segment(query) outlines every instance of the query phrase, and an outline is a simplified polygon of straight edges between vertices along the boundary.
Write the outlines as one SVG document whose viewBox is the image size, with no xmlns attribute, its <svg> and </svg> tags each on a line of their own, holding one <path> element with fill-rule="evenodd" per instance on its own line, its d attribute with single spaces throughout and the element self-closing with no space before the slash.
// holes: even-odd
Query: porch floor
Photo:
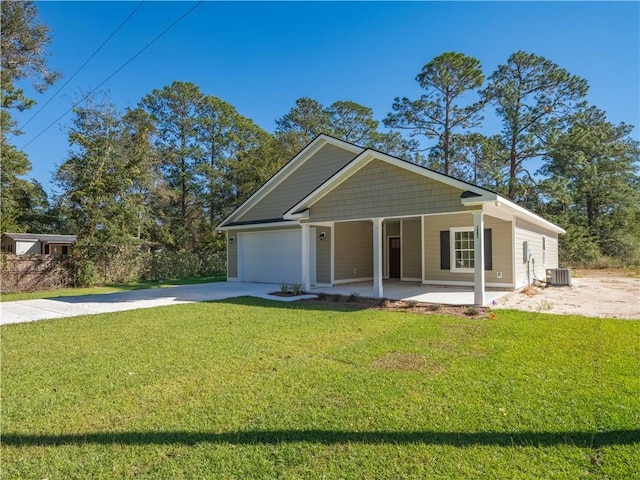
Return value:
<svg viewBox="0 0 640 480">
<path fill-rule="evenodd" d="M 384 280 L 383 285 L 383 292 L 384 298 L 395 300 L 412 300 L 429 303 L 448 305 L 474 305 L 474 291 L 470 289 L 447 287 L 426 286 L 418 283 Z M 373 297 L 373 282 L 359 282 L 336 285 L 332 287 L 312 287 L 310 293 L 315 294 L 319 293 L 349 295 L 354 294 L 364 297 Z M 510 293 L 509 291 L 485 291 L 485 305 L 489 305 L 493 302 Z"/>
</svg>

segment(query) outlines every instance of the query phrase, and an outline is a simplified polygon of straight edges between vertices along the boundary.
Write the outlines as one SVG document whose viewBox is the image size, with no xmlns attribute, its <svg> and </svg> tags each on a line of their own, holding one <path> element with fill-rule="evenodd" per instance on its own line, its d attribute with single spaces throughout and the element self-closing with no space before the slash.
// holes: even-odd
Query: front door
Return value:
<svg viewBox="0 0 640 480">
<path fill-rule="evenodd" d="M 400 237 L 389 237 L 388 242 L 389 273 L 389 278 L 393 278 L 400 279 L 401 275 L 401 270 L 400 266 L 401 260 Z"/>
</svg>

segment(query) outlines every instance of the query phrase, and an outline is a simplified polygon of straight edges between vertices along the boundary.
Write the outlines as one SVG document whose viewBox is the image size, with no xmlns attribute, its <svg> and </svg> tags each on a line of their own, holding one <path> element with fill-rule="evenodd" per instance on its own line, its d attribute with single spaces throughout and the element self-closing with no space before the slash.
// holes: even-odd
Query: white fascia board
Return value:
<svg viewBox="0 0 640 480">
<path fill-rule="evenodd" d="M 238 225 L 217 227 L 217 230 L 222 231 L 249 230 L 262 229 L 269 229 L 275 227 L 300 227 L 299 223 L 295 223 L 290 221 L 284 221 L 280 222 L 272 222 L 266 223 L 248 224 Z"/>
<path fill-rule="evenodd" d="M 371 150 L 366 150 L 361 153 L 344 167 L 326 181 L 314 190 L 306 197 L 297 204 L 288 210 L 283 216 L 283 218 L 292 220 L 297 219 L 296 214 L 293 213 L 309 207 L 329 193 L 338 186 L 345 181 L 362 168 L 374 158 L 371 154 Z"/>
<path fill-rule="evenodd" d="M 517 204 L 499 195 L 496 201 L 512 209 L 516 215 L 522 218 L 559 234 L 566 234 L 565 230 L 551 222 Z"/>
<path fill-rule="evenodd" d="M 285 213 L 284 218 L 291 218 L 291 214 L 304 208 L 309 208 L 314 203 L 318 201 L 362 168 L 372 160 L 379 160 L 409 171 L 422 176 L 445 184 L 464 191 L 470 191 L 481 196 L 468 199 L 477 202 L 487 201 L 496 199 L 497 195 L 484 189 L 427 169 L 411 163 L 371 149 L 368 149 L 361 152 L 358 156 L 332 177 Z"/>
<path fill-rule="evenodd" d="M 378 159 L 420 175 L 425 177 L 445 184 L 464 191 L 470 191 L 478 194 L 482 196 L 487 195 L 497 195 L 482 188 L 462 181 L 420 166 L 391 156 L 383 153 L 382 152 L 372 151 L 375 157 Z"/>
<path fill-rule="evenodd" d="M 357 146 L 323 134 L 320 134 L 277 172 L 236 209 L 221 222 L 217 228 L 221 229 L 229 222 L 235 218 L 239 217 L 263 198 L 271 191 L 280 184 L 319 150 L 324 146 L 329 144 L 357 154 L 364 150 Z"/>
</svg>

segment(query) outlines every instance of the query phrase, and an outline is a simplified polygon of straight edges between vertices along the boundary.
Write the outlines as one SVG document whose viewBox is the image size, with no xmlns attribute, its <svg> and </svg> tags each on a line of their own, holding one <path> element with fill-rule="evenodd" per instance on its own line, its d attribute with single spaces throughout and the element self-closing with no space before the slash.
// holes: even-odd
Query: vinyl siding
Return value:
<svg viewBox="0 0 640 480">
<path fill-rule="evenodd" d="M 440 231 L 448 230 L 453 227 L 473 227 L 473 216 L 469 213 L 444 215 L 426 216 L 424 220 L 425 260 L 425 282 L 447 281 L 452 282 L 474 282 L 474 274 L 454 272 L 440 269 Z M 492 229 L 492 249 L 493 269 L 485 272 L 485 283 L 513 284 L 512 252 L 512 243 L 511 239 L 512 233 L 511 222 L 505 221 L 485 215 L 484 220 L 485 229 Z M 502 279 L 497 278 L 498 272 L 502 272 Z"/>
<path fill-rule="evenodd" d="M 325 236 L 324 240 L 316 239 L 316 283 L 331 284 L 331 227 L 320 226 L 316 226 L 316 236 L 319 237 L 320 233 L 325 232 Z"/>
<path fill-rule="evenodd" d="M 358 278 L 367 278 L 373 276 L 373 224 L 369 221 L 361 221 L 357 222 L 335 223 L 335 263 L 334 268 L 335 280 L 344 280 Z"/>
<path fill-rule="evenodd" d="M 463 191 L 437 181 L 416 174 L 379 160 L 373 160 L 329 193 L 310 208 L 310 221 L 333 221 L 382 217 L 416 215 L 432 213 L 462 211 L 467 209 L 461 205 L 460 195 Z"/>
<path fill-rule="evenodd" d="M 421 244 L 421 221 L 419 217 L 416 219 L 409 219 L 403 220 L 401 224 L 402 228 L 401 245 L 402 273 L 402 278 L 413 279 L 420 279 L 422 274 L 421 263 L 421 257 L 422 253 Z"/>
<path fill-rule="evenodd" d="M 253 221 L 280 218 L 284 213 L 352 160 L 356 154 L 332 145 L 326 145 L 300 166 L 270 192 L 260 201 L 235 221 Z"/>
<path fill-rule="evenodd" d="M 516 270 L 516 289 L 527 285 L 527 263 L 523 257 L 523 242 L 527 241 L 533 261 L 530 266 L 530 279 L 532 283 L 535 278 L 542 280 L 546 278 L 545 268 L 558 268 L 558 249 L 557 234 L 525 221 L 521 219 L 516 219 L 516 226 L 515 230 L 516 242 L 516 254 L 515 258 Z M 543 264 L 542 241 L 542 236 L 546 237 L 546 266 Z"/>
</svg>

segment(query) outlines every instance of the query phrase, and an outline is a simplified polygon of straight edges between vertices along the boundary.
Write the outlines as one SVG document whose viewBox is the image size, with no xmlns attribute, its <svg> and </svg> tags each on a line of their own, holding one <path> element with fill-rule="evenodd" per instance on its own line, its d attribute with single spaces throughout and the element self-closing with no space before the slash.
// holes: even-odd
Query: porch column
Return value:
<svg viewBox="0 0 640 480">
<path fill-rule="evenodd" d="M 383 297 L 383 277 L 382 244 L 383 246 L 382 237 L 382 218 L 372 218 L 373 226 L 373 293 L 374 297 L 381 298 Z"/>
<path fill-rule="evenodd" d="M 474 304 L 477 306 L 483 306 L 485 303 L 485 285 L 484 262 L 484 230 L 483 211 L 473 211 L 474 227 L 474 259 L 475 263 L 474 274 Z"/>
<path fill-rule="evenodd" d="M 301 275 L 301 286 L 303 291 L 309 292 L 310 288 L 310 268 L 309 264 L 310 248 L 310 225 L 307 223 L 302 223 L 301 225 L 302 231 L 301 235 L 302 241 L 301 264 L 302 268 Z"/>
</svg>

